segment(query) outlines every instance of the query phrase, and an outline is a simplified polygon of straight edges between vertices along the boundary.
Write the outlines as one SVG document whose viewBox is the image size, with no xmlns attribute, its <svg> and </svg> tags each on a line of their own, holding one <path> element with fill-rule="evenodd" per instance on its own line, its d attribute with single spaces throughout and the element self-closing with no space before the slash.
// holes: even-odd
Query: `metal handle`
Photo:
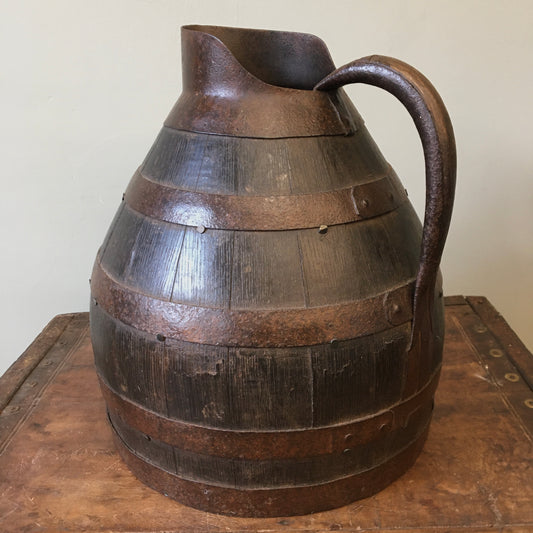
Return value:
<svg viewBox="0 0 533 533">
<path fill-rule="evenodd" d="M 423 336 L 427 336 L 427 329 L 432 327 L 431 316 L 433 307 L 435 286 L 440 262 L 449 226 L 453 205 L 456 176 L 456 153 L 453 129 L 446 109 L 437 91 L 423 75 L 408 64 L 393 58 L 375 55 L 360 59 L 342 66 L 327 76 L 316 85 L 314 89 L 326 91 L 333 90 L 350 83 L 364 83 L 382 88 L 397 97 L 407 109 L 412 117 L 421 138 L 424 153 L 426 174 L 426 198 L 424 223 L 420 257 L 413 301 L 413 319 L 410 349 L 419 348 Z"/>
</svg>

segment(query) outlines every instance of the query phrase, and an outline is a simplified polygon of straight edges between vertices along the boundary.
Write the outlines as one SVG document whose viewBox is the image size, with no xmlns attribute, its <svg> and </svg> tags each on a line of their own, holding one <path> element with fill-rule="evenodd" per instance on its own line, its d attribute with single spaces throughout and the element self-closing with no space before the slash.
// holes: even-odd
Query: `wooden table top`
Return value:
<svg viewBox="0 0 533 533">
<path fill-rule="evenodd" d="M 208 531 L 320 532 L 336 530 L 349 531 L 497 532 L 514 533 L 533 532 L 533 357 L 485 297 L 447 297 L 446 302 L 446 339 L 443 369 L 428 441 L 418 461 L 404 476 L 377 495 L 336 510 L 297 517 L 258 519 L 223 517 L 188 508 L 144 486 L 129 471 L 115 451 L 93 365 L 87 313 L 59 315 L 50 324 L 0 380 L 0 532 L 53 531 L 134 532 Z"/>
</svg>

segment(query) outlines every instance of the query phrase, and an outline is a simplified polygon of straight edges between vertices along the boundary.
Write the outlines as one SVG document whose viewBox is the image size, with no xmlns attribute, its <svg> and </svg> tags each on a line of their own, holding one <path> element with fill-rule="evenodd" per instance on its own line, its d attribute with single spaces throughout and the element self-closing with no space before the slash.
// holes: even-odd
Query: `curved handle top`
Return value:
<svg viewBox="0 0 533 533">
<path fill-rule="evenodd" d="M 424 152 L 426 179 L 426 197 L 424 223 L 419 264 L 415 285 L 413 305 L 413 319 L 410 350 L 419 344 L 426 329 L 431 327 L 431 315 L 433 307 L 435 286 L 440 262 L 450 222 L 453 205 L 456 176 L 456 153 L 453 129 L 446 109 L 438 93 L 431 83 L 418 71 L 402 61 L 389 57 L 373 55 L 354 61 L 335 70 L 316 85 L 315 90 L 333 90 L 350 83 L 364 83 L 382 88 L 397 97 L 410 113 L 420 135 Z"/>
</svg>

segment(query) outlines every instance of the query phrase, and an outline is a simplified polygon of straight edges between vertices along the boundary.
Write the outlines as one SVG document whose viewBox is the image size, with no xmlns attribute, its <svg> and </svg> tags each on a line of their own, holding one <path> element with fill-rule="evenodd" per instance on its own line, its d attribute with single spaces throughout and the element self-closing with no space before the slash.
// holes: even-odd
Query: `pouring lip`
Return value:
<svg viewBox="0 0 533 533">
<path fill-rule="evenodd" d="M 215 41 L 232 55 L 235 61 L 252 77 L 258 82 L 277 89 L 297 91 L 313 91 L 315 85 L 336 68 L 328 48 L 323 39 L 311 33 L 282 30 L 275 30 L 239 27 L 218 25 L 189 24 L 181 26 L 181 33 L 202 34 Z M 297 64 L 301 68 L 303 63 L 309 64 L 308 77 L 314 68 L 317 70 L 313 73 L 316 79 L 301 84 L 287 83 L 277 83 L 258 74 L 243 57 L 242 50 L 236 50 L 235 41 L 231 42 L 231 37 L 262 38 L 271 43 L 277 40 L 276 45 L 280 42 L 291 43 L 296 50 L 293 54 L 293 59 L 301 56 Z M 297 44 L 303 49 L 298 53 Z M 285 53 L 283 59 L 289 59 Z M 278 64 L 282 63 L 281 58 Z"/>
<path fill-rule="evenodd" d="M 292 37 L 304 37 L 317 42 L 329 55 L 329 51 L 325 42 L 325 41 L 316 35 L 308 32 L 300 32 L 289 30 L 271 30 L 263 28 L 255 28 L 220 25 L 187 24 L 182 26 L 181 25 L 181 30 L 193 31 L 203 33 L 210 35 L 223 43 L 225 42 L 215 34 L 214 31 L 219 30 L 225 30 L 254 33 L 259 34 L 273 34 L 284 35 Z"/>
</svg>

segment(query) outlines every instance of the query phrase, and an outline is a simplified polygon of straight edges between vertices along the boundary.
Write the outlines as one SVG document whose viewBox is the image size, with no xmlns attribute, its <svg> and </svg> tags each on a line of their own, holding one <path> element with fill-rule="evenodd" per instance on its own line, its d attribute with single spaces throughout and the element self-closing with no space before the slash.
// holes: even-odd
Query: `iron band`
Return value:
<svg viewBox="0 0 533 533">
<path fill-rule="evenodd" d="M 99 376 L 101 389 L 109 411 L 119 416 L 127 425 L 135 428 L 153 438 L 177 448 L 201 454 L 221 457 L 247 459 L 251 460 L 301 458 L 338 453 L 355 446 L 380 440 L 391 432 L 407 426 L 411 417 L 421 409 L 431 403 L 437 386 L 440 367 L 423 388 L 411 397 L 398 403 L 379 413 L 344 424 L 307 429 L 279 431 L 244 431 L 221 429 L 197 425 L 169 418 L 147 409 L 123 396 L 109 387 L 103 378 Z"/>
<path fill-rule="evenodd" d="M 152 218 L 176 224 L 217 229 L 240 230 L 281 230 L 302 229 L 343 224 L 378 216 L 394 210 L 407 200 L 406 191 L 391 168 L 389 174 L 371 182 L 334 191 L 309 194 L 270 196 L 241 196 L 189 191 L 170 187 L 151 180 L 139 171 L 135 174 L 125 194 L 125 200 L 132 209 Z"/>
<path fill-rule="evenodd" d="M 374 467 L 359 473 L 326 483 L 302 486 L 243 490 L 233 487 L 221 486 L 188 480 L 166 471 L 141 458 L 128 448 L 113 430 L 115 444 L 122 458 L 139 479 L 149 486 L 189 506 L 212 512 L 234 515 L 262 517 L 307 514 L 348 504 L 355 498 L 368 497 L 382 489 L 403 474 L 416 460 L 427 438 L 429 423 L 423 432 L 411 443 L 388 460 Z"/>
<path fill-rule="evenodd" d="M 93 298 L 108 314 L 126 324 L 150 334 L 203 344 L 248 347 L 273 347 L 306 346 L 350 339 L 383 331 L 393 326 L 408 322 L 412 316 L 412 281 L 387 292 L 361 300 L 327 306 L 302 308 L 244 310 L 202 307 L 160 300 L 138 292 L 112 279 L 97 259 L 93 272 L 91 284 Z"/>
</svg>

